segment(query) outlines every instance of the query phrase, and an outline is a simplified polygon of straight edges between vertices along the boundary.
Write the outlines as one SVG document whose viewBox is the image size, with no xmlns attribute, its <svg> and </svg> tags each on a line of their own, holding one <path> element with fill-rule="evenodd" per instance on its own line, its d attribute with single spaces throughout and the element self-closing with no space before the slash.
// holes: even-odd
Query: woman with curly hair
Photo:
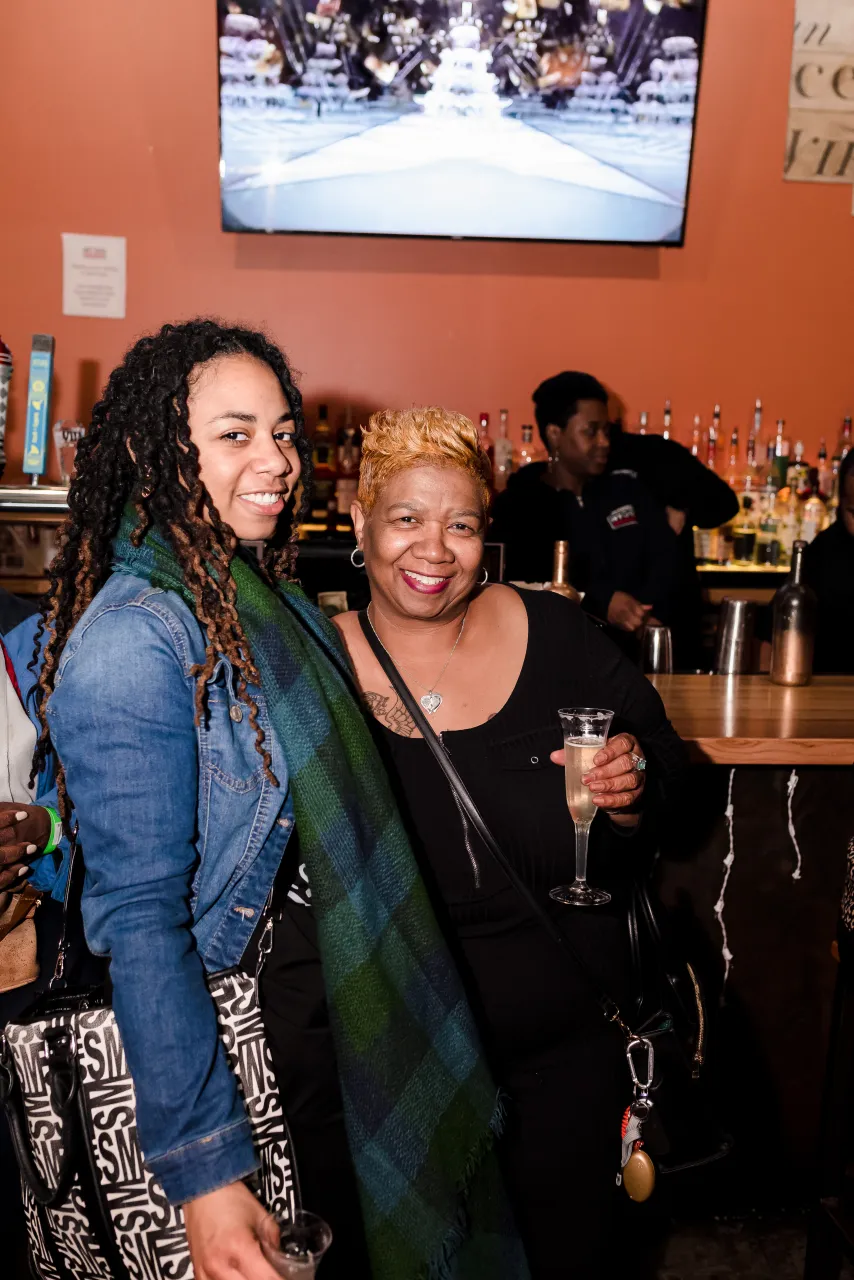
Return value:
<svg viewBox="0 0 854 1280">
<path fill-rule="evenodd" d="M 460 983 L 430 907 L 380 762 L 353 693 L 350 670 L 335 630 L 293 583 L 297 483 L 309 463 L 300 396 L 281 351 L 258 333 L 195 320 L 141 339 L 112 374 L 79 453 L 46 610 L 38 762 L 52 746 L 59 759 L 59 800 L 66 823 L 73 805 L 86 871 L 83 912 L 89 946 L 110 960 L 114 1007 L 136 1091 L 139 1135 L 145 1157 L 171 1203 L 182 1204 L 197 1280 L 274 1280 L 258 1242 L 277 1232 L 243 1181 L 258 1167 L 248 1120 L 222 1048 L 205 974 L 239 965 L 254 973 L 266 903 L 273 901 L 273 946 L 261 978 L 262 1015 L 285 1111 L 290 1122 L 305 1206 L 328 1219 L 336 1236 L 323 1272 L 332 1278 L 524 1277 L 528 1270 L 506 1204 L 492 1144 L 502 1116 Z M 258 559 L 240 543 L 265 544 Z"/>
</svg>

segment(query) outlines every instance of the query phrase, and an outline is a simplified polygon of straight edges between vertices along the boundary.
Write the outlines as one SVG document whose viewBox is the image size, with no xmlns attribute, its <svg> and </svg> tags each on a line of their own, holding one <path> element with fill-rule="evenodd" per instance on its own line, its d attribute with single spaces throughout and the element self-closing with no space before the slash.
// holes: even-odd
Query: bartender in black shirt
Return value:
<svg viewBox="0 0 854 1280">
<path fill-rule="evenodd" d="M 694 550 L 693 527 L 715 529 L 733 519 L 739 511 L 739 500 L 728 484 L 678 443 L 655 434 L 626 434 L 617 422 L 612 425 L 609 470 L 614 474 L 627 474 L 637 478 L 666 512 L 668 521 L 676 535 L 677 585 L 675 610 L 671 618 L 676 667 L 693 671 L 701 664 L 702 594 Z"/>
<path fill-rule="evenodd" d="M 839 502 L 837 519 L 807 546 L 804 556 L 804 579 L 816 591 L 818 606 L 814 667 L 815 673 L 834 674 L 854 674 L 854 452 L 849 452 L 843 461 L 839 476 Z"/>
<path fill-rule="evenodd" d="M 543 382 L 533 394 L 537 424 L 549 454 L 549 464 L 529 464 L 510 478 L 507 490 L 496 498 L 490 539 L 505 544 L 505 575 L 509 580 L 542 581 L 551 579 L 555 541 L 569 541 L 572 584 L 585 593 L 584 607 L 623 635 L 637 636 L 648 618 L 669 624 L 674 613 L 676 539 L 664 512 L 633 475 L 607 473 L 610 445 L 606 389 L 588 374 L 565 372 Z"/>
</svg>

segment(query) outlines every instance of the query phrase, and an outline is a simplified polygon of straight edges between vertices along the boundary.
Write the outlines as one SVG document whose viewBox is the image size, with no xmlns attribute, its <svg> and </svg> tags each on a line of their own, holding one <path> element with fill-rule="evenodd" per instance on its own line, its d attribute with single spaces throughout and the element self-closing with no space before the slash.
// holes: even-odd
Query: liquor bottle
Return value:
<svg viewBox="0 0 854 1280">
<path fill-rule="evenodd" d="M 753 476 L 757 475 L 757 457 L 761 442 L 762 412 L 761 400 L 756 399 L 753 421 L 748 437 L 746 450 L 747 472 Z"/>
<path fill-rule="evenodd" d="M 753 495 L 748 491 L 743 495 L 741 507 L 739 513 L 732 522 L 732 558 L 735 563 L 745 565 L 753 563 L 755 559 L 758 529 L 758 519 L 754 507 Z"/>
<path fill-rule="evenodd" d="M 760 473 L 760 488 L 764 490 L 771 486 L 776 490 L 779 486 L 779 479 L 776 464 L 776 447 L 774 442 L 770 441 L 766 446 L 766 459 L 765 464 Z"/>
<path fill-rule="evenodd" d="M 787 487 L 778 493 L 776 509 L 781 558 L 783 563 L 789 562 L 792 558 L 794 545 L 800 536 L 800 524 L 801 516 L 800 503 L 795 491 Z"/>
<path fill-rule="evenodd" d="M 522 442 L 519 459 L 519 469 L 533 462 L 539 462 L 543 460 L 543 451 L 539 443 L 534 443 L 534 426 L 526 424 L 521 427 Z"/>
<path fill-rule="evenodd" d="M 780 545 L 776 506 L 776 486 L 770 482 L 761 492 L 759 506 L 759 519 L 756 546 L 756 564 L 776 566 L 780 563 Z"/>
<path fill-rule="evenodd" d="M 496 491 L 503 491 L 513 470 L 514 456 L 513 444 L 508 435 L 508 409 L 501 409 L 499 415 L 499 435 L 494 447 L 494 482 Z"/>
<path fill-rule="evenodd" d="M 707 459 L 707 465 L 713 472 L 716 468 L 717 456 L 717 449 L 720 436 L 720 426 L 721 410 L 719 405 L 715 405 L 714 410 L 712 423 L 709 428 L 708 436 Z"/>
<path fill-rule="evenodd" d="M 729 461 L 725 478 L 727 484 L 737 493 L 741 493 L 743 477 L 739 469 L 738 454 L 739 439 L 738 428 L 734 427 L 731 434 L 730 445 Z"/>
<path fill-rule="evenodd" d="M 352 411 L 349 404 L 346 409 L 344 423 L 338 433 L 336 445 L 336 479 L 335 484 L 336 534 L 344 526 L 347 534 L 352 534 L 351 507 L 357 496 L 359 472 L 361 457 L 361 431 L 352 425 Z"/>
<path fill-rule="evenodd" d="M 647 433 L 648 423 L 648 413 L 644 410 L 640 415 L 638 430 L 638 435 L 644 435 Z"/>
<path fill-rule="evenodd" d="M 479 434 L 481 446 L 488 455 L 490 463 L 494 469 L 494 443 L 489 433 L 489 413 L 481 412 L 479 420 Z"/>
<path fill-rule="evenodd" d="M 799 540 L 794 544 L 791 573 L 785 584 L 777 591 L 773 603 L 773 623 L 770 677 L 775 684 L 790 686 L 804 686 L 811 680 L 817 603 L 815 593 L 803 580 L 803 555 L 806 544 Z"/>
<path fill-rule="evenodd" d="M 793 495 L 804 494 L 808 484 L 809 469 L 804 459 L 804 445 L 802 441 L 796 441 L 794 449 L 794 455 L 790 460 L 787 468 L 785 484 Z"/>
<path fill-rule="evenodd" d="M 832 523 L 836 520 L 838 515 L 839 495 L 839 474 L 841 466 L 841 459 L 838 457 L 833 457 L 831 465 L 831 479 L 830 490 L 827 502 L 828 515 L 827 520 L 828 525 Z"/>
<path fill-rule="evenodd" d="M 671 436 L 671 421 L 672 417 L 671 410 L 671 403 L 669 399 L 665 401 L 663 420 L 663 430 L 662 432 L 663 438 L 669 440 Z"/>
<path fill-rule="evenodd" d="M 519 470 L 534 461 L 533 442 L 533 427 L 528 424 L 524 424 L 521 430 L 522 442 L 520 450 L 519 465 Z"/>
<path fill-rule="evenodd" d="M 756 474 L 757 468 L 757 437 L 752 429 L 748 437 L 746 452 L 746 462 L 748 473 L 752 474 Z"/>
<path fill-rule="evenodd" d="M 817 468 L 811 468 L 809 474 L 809 483 L 810 491 L 804 502 L 801 514 L 801 539 L 808 544 L 826 527 L 828 511 L 819 491 L 819 473 Z"/>
<path fill-rule="evenodd" d="M 845 416 L 835 452 L 835 456 L 839 456 L 842 461 L 852 446 L 852 418 L 849 416 Z"/>
<path fill-rule="evenodd" d="M 318 408 L 318 416 L 313 437 L 312 460 L 312 490 L 310 504 L 310 516 L 312 523 L 328 525 L 336 510 L 335 495 L 335 441 L 328 417 L 328 406 L 322 403 Z"/>
<path fill-rule="evenodd" d="M 776 429 L 775 452 L 775 463 L 779 489 L 786 486 L 790 452 L 790 442 L 784 437 L 785 423 L 784 419 L 778 419 Z"/>
<path fill-rule="evenodd" d="M 694 415 L 691 453 L 695 458 L 699 458 L 702 442 L 702 434 L 701 419 L 699 414 Z"/>
<path fill-rule="evenodd" d="M 818 489 L 826 502 L 832 494 L 833 474 L 832 467 L 828 459 L 826 443 L 826 439 L 822 436 L 818 456 Z"/>
<path fill-rule="evenodd" d="M 577 602 L 580 598 L 578 592 L 571 586 L 569 579 L 569 542 L 560 540 L 555 542 L 552 580 L 545 589 Z"/>
</svg>

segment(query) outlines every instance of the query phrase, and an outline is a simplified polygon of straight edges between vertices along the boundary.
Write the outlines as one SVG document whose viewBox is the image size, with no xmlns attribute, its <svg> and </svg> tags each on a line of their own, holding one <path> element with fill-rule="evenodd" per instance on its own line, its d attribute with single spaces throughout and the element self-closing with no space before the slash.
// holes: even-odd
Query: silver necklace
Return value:
<svg viewBox="0 0 854 1280">
<path fill-rule="evenodd" d="M 410 678 L 421 688 L 427 690 L 419 699 L 421 705 L 428 715 L 433 715 L 439 710 L 443 701 L 442 695 L 436 692 L 436 686 L 440 683 L 461 640 L 467 617 L 467 609 L 454 645 L 441 671 L 431 687 L 426 686 L 409 672 Z M 375 635 L 384 650 L 392 661 L 395 660 L 376 631 L 371 616 L 370 606 L 367 611 L 368 620 Z"/>
</svg>

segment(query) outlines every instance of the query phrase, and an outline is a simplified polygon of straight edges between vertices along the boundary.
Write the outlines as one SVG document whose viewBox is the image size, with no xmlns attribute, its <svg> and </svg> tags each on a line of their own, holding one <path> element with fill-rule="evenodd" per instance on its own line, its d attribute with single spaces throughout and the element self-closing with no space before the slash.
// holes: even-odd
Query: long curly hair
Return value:
<svg viewBox="0 0 854 1280">
<path fill-rule="evenodd" d="M 297 448 L 302 464 L 302 505 L 292 494 L 258 569 L 269 585 L 294 575 L 297 531 L 308 493 L 311 450 L 306 436 L 301 396 L 282 351 L 263 334 L 201 318 L 179 325 L 169 325 L 137 341 L 111 375 L 102 398 L 93 409 L 90 430 L 77 446 L 75 475 L 68 497 L 69 514 L 58 533 L 58 549 L 50 570 L 50 588 L 40 617 L 31 669 L 36 671 L 41 653 L 37 700 L 41 729 L 34 758 L 33 779 L 52 748 L 46 712 L 60 658 L 73 627 L 111 574 L 112 546 L 126 505 L 133 504 L 139 519 L 131 539 L 138 546 L 152 525 L 169 541 L 194 599 L 195 614 L 206 633 L 206 661 L 194 668 L 196 723 L 206 712 L 206 686 L 221 654 L 229 659 L 237 675 L 237 695 L 247 706 L 266 774 L 274 781 L 256 705 L 246 688 L 260 681 L 236 608 L 236 587 L 229 568 L 239 542 L 231 527 L 222 521 L 200 477 L 200 456 L 190 434 L 188 402 L 199 367 L 226 356 L 249 355 L 267 365 L 277 377 L 293 416 Z M 59 808 L 67 822 L 70 810 L 61 762 L 57 761 Z"/>
</svg>

